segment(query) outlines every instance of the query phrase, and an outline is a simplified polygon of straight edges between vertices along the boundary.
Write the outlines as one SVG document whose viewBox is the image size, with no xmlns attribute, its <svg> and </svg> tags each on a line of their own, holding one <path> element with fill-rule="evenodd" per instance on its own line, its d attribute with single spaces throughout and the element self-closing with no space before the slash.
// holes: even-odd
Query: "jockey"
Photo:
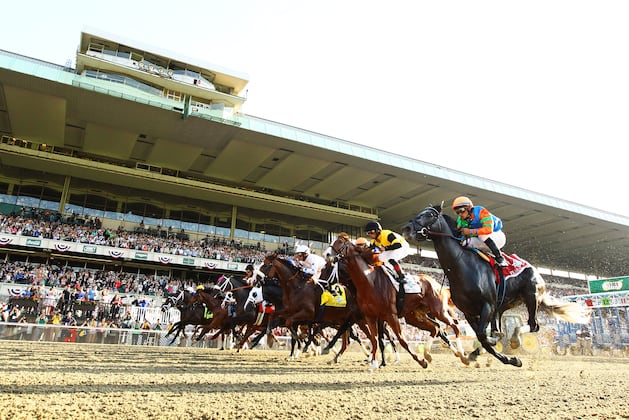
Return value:
<svg viewBox="0 0 629 420">
<path fill-rule="evenodd" d="M 371 248 L 380 250 L 378 257 L 379 261 L 390 263 L 394 269 L 397 275 L 397 280 L 401 285 L 406 283 L 404 272 L 397 261 L 404 258 L 410 253 L 410 247 L 407 241 L 399 234 L 390 230 L 383 230 L 379 222 L 372 221 L 367 223 L 365 230 L 367 234 L 371 239 Z"/>
<path fill-rule="evenodd" d="M 263 280 L 264 280 L 265 276 L 262 272 L 254 268 L 253 264 L 248 264 L 245 269 L 246 274 L 243 280 L 249 285 L 253 285 L 257 284 Z"/>
<path fill-rule="evenodd" d="M 481 206 L 474 206 L 472 202 L 468 197 L 460 196 L 453 201 L 452 208 L 457 213 L 457 226 L 466 238 L 463 242 L 463 246 L 475 248 L 485 252 L 491 252 L 494 256 L 496 263 L 500 266 L 507 266 L 508 264 L 502 256 L 500 249 L 506 244 L 506 237 L 502 229 L 502 220 L 492 214 L 485 208 Z"/>
<path fill-rule="evenodd" d="M 303 272 L 307 276 L 311 277 L 314 282 L 318 281 L 322 270 L 325 266 L 326 262 L 324 258 L 316 254 L 312 254 L 307 245 L 298 245 L 295 249 L 295 253 L 294 258 L 297 266 L 301 267 Z"/>
</svg>

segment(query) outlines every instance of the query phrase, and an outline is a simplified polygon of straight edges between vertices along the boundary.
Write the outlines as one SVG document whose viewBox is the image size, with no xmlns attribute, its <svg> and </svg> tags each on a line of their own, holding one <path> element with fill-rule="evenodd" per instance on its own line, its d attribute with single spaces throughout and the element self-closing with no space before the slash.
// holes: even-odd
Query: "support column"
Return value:
<svg viewBox="0 0 629 420">
<path fill-rule="evenodd" d="M 64 184 L 58 209 L 59 213 L 64 214 L 65 205 L 68 203 L 70 195 L 69 190 L 70 186 L 71 178 L 70 176 L 66 176 L 64 180 Z"/>
<path fill-rule="evenodd" d="M 236 222 L 237 216 L 237 206 L 233 205 L 232 207 L 231 221 L 230 230 L 230 238 L 232 241 L 235 237 Z"/>
</svg>

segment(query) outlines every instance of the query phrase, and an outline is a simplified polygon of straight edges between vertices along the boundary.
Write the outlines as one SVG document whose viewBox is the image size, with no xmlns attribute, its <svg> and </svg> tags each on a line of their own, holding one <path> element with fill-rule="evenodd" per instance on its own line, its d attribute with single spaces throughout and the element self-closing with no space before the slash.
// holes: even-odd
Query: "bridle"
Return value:
<svg viewBox="0 0 629 420">
<path fill-rule="evenodd" d="M 460 239 L 449 233 L 433 231 L 432 227 L 439 221 L 440 211 L 433 207 L 428 207 L 421 212 L 418 216 L 419 217 L 429 212 L 433 220 L 430 224 L 424 226 L 420 229 L 415 231 L 416 237 L 422 235 L 426 240 L 430 241 L 434 236 L 450 237 L 458 241 Z"/>
<path fill-rule="evenodd" d="M 275 264 L 282 264 L 283 262 L 277 256 L 271 259 L 267 258 L 263 264 L 258 270 L 263 273 L 267 278 L 271 278 L 278 277 L 278 268 L 275 267 Z M 301 272 L 300 270 L 295 270 L 295 273 L 289 277 L 288 281 L 291 281 L 299 276 Z M 273 276 L 270 275 L 273 269 L 275 271 Z M 287 264 L 285 268 L 290 268 Z M 268 265 L 266 262 L 268 259 Z"/>
</svg>

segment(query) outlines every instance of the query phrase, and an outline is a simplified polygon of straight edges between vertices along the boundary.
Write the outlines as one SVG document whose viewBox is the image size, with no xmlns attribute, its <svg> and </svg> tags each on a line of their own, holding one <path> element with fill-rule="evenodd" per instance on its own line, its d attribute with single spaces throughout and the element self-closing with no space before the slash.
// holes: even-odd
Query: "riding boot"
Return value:
<svg viewBox="0 0 629 420">
<path fill-rule="evenodd" d="M 507 266 L 508 264 L 503 258 L 500 250 L 495 243 L 491 238 L 487 238 L 484 242 L 488 247 L 491 251 L 494 256 L 497 265 L 502 266 Z"/>
<path fill-rule="evenodd" d="M 398 317 L 402 316 L 404 306 L 405 296 L 405 290 L 404 286 L 406 283 L 405 275 L 403 271 L 398 262 L 391 258 L 389 261 L 393 267 L 396 272 L 397 276 L 396 280 L 398 281 L 399 285 L 399 289 L 396 298 L 396 306 Z"/>
<path fill-rule="evenodd" d="M 397 276 L 396 280 L 402 285 L 406 283 L 405 274 L 402 269 L 398 262 L 393 259 L 390 259 L 389 262 L 392 266 L 396 272 Z"/>
</svg>

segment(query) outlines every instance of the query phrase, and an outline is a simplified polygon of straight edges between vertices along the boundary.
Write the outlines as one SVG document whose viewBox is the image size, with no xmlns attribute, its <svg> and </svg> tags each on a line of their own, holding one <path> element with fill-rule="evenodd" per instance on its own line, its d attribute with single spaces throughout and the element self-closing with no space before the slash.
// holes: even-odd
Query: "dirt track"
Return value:
<svg viewBox="0 0 629 420">
<path fill-rule="evenodd" d="M 481 368 L 465 367 L 448 353 L 436 353 L 431 365 L 425 371 L 404 354 L 400 363 L 369 373 L 359 352 L 351 353 L 337 365 L 327 365 L 330 356 L 306 358 L 296 362 L 287 362 L 285 351 L 246 351 L 240 354 L 209 349 L 119 346 L 110 345 L 103 346 L 0 341 L 0 419 L 37 418 L 53 419 L 136 418 L 240 418 L 277 419 L 298 418 L 373 419 L 424 418 L 456 419 L 467 418 L 629 418 L 629 360 L 625 358 L 538 356 L 523 356 L 523 368 L 504 366 L 495 361 L 485 367 L 486 355 L 481 356 Z"/>
</svg>

